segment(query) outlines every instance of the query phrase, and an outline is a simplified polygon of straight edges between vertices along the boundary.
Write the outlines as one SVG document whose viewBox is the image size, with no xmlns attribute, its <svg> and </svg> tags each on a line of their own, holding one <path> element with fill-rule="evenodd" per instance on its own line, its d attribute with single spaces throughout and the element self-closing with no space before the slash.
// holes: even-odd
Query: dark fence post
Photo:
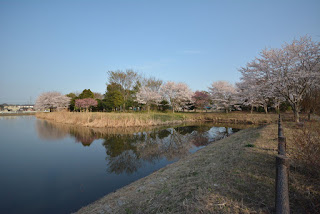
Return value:
<svg viewBox="0 0 320 214">
<path fill-rule="evenodd" d="M 278 130 L 278 154 L 276 157 L 276 195 L 275 204 L 276 214 L 289 214 L 290 212 L 289 201 L 289 197 L 288 176 L 289 164 L 288 157 L 286 157 L 286 138 L 284 137 L 283 130 L 281 122 L 281 117 L 279 113 Z"/>
<path fill-rule="evenodd" d="M 281 117 L 279 113 L 278 127 L 278 137 L 283 136 L 283 130 L 281 122 Z"/>
<path fill-rule="evenodd" d="M 286 138 L 283 136 L 279 136 L 278 139 L 278 154 L 281 155 L 286 155 Z"/>
<path fill-rule="evenodd" d="M 290 214 L 289 199 L 288 178 L 288 172 L 287 174 L 288 166 L 288 157 L 287 157 L 283 155 L 277 155 L 276 160 L 276 210 L 276 214 Z"/>
</svg>

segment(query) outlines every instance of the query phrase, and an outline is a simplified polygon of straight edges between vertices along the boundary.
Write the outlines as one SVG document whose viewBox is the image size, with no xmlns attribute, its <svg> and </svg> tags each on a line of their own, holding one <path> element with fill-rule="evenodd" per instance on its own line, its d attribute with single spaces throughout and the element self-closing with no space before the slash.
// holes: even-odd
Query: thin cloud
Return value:
<svg viewBox="0 0 320 214">
<path fill-rule="evenodd" d="M 190 55 L 202 54 L 204 52 L 197 50 L 185 50 L 180 53 Z"/>
</svg>

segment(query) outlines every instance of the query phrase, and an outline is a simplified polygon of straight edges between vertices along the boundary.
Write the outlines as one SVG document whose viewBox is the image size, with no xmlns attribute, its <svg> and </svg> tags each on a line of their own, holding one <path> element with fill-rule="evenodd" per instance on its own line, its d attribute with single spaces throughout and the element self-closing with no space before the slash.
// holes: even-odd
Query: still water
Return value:
<svg viewBox="0 0 320 214">
<path fill-rule="evenodd" d="M 19 214 L 30 213 L 34 214 L 41 213 L 53 214 L 74 212 L 82 207 L 124 186 L 188 155 L 219 139 L 223 138 L 238 130 L 233 128 L 217 127 L 211 124 L 184 125 L 171 127 L 117 129 L 96 129 L 59 124 L 37 119 L 33 116 L 0 117 L 0 213 L 8 214 L 15 213 Z"/>
</svg>

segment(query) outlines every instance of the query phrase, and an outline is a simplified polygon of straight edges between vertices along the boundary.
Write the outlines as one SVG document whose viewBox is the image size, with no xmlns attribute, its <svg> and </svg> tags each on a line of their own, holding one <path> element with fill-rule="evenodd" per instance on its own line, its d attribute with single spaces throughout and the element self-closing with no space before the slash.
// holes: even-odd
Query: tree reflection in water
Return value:
<svg viewBox="0 0 320 214">
<path fill-rule="evenodd" d="M 36 120 L 35 127 L 37 131 L 37 133 L 40 139 L 49 140 L 57 140 L 62 139 L 68 136 L 68 130 L 65 130 L 57 128 L 56 124 L 53 123 L 45 120 L 38 120 L 40 119 Z"/>
<path fill-rule="evenodd" d="M 110 173 L 121 174 L 123 173 L 132 174 L 147 163 L 155 164 L 162 159 L 166 159 L 169 161 L 173 161 L 183 157 L 198 149 L 203 147 L 214 141 L 228 136 L 239 129 L 224 127 L 216 127 L 212 124 L 191 125 L 187 125 L 171 128 L 163 128 L 159 127 L 153 128 L 130 128 L 96 129 L 84 127 L 80 127 L 62 124 L 41 120 L 37 120 L 36 127 L 39 137 L 50 140 L 60 139 L 71 135 L 77 142 L 81 142 L 83 146 L 88 146 L 97 139 L 104 139 L 102 144 L 106 150 L 107 171 Z"/>
</svg>

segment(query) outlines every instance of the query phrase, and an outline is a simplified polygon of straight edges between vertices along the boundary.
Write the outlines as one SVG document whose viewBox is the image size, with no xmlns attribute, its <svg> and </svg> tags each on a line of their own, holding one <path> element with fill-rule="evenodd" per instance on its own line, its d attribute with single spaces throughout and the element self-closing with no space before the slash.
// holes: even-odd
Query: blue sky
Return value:
<svg viewBox="0 0 320 214">
<path fill-rule="evenodd" d="M 185 82 L 194 90 L 206 90 L 212 81 L 226 80 L 232 83 L 239 81 L 240 75 L 237 69 L 256 57 L 263 48 L 270 47 L 279 47 L 284 43 L 308 34 L 316 41 L 320 41 L 320 0 L 287 1 L 239 0 L 229 1 L 179 0 L 132 0 L 96 1 L 72 0 L 6 1 L 0 0 L 0 103 L 24 103 L 34 101 L 40 93 L 48 91 L 59 91 L 63 93 L 78 91 L 89 88 L 93 91 L 103 93 L 105 92 L 108 70 L 121 70 L 130 69 L 168 81 Z"/>
</svg>

